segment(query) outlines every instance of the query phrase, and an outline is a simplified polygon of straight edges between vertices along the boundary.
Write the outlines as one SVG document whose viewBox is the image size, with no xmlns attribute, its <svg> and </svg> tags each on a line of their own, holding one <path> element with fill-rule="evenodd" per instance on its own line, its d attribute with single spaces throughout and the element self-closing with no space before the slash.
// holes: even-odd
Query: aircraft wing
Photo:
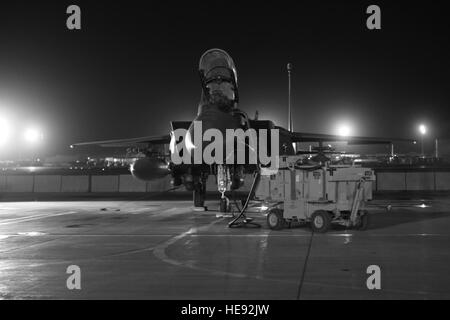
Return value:
<svg viewBox="0 0 450 320">
<path fill-rule="evenodd" d="M 97 145 L 103 147 L 134 147 L 154 145 L 169 144 L 170 142 L 170 135 L 162 135 L 160 136 L 150 136 L 134 138 L 124 139 L 107 140 L 86 142 L 72 144 L 70 147 L 72 148 L 82 146 Z"/>
<path fill-rule="evenodd" d="M 390 144 L 394 142 L 403 142 L 416 143 L 416 141 L 412 139 L 396 138 L 369 137 L 351 136 L 343 136 L 327 134 L 308 133 L 296 132 L 290 132 L 282 127 L 277 127 L 280 131 L 280 133 L 290 137 L 293 142 L 329 142 L 344 141 L 351 145 L 381 144 Z"/>
</svg>

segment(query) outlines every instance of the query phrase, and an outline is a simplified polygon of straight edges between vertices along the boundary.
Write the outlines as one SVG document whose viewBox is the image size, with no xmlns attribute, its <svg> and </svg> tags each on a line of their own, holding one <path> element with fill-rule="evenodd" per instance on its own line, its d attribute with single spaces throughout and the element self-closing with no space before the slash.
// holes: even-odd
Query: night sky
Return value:
<svg viewBox="0 0 450 320">
<path fill-rule="evenodd" d="M 450 53 L 449 42 L 450 20 L 444 6 L 437 2 L 417 4 L 405 1 L 392 3 L 334 1 L 330 4 L 298 1 L 296 6 L 278 1 L 241 2 L 207 1 L 185 1 L 181 7 L 178 1 L 152 2 L 134 1 L 92 1 L 88 3 L 78 1 L 50 3 L 40 2 L 0 5 L 0 113 L 12 121 L 17 129 L 28 124 L 38 125 L 45 133 L 45 154 L 65 153 L 71 143 L 91 140 L 121 138 L 168 133 L 170 120 L 192 120 L 196 114 L 200 91 L 197 69 L 199 56 L 207 49 L 217 47 L 229 51 L 237 66 L 241 108 L 253 117 L 255 110 L 259 110 L 260 119 L 271 119 L 278 125 L 287 126 L 287 62 L 294 63 L 293 86 L 294 129 L 298 131 L 336 134 L 336 124 L 346 120 L 353 126 L 355 135 L 390 136 L 416 139 L 418 123 L 424 122 L 429 128 L 428 139 L 450 137 Z M 71 4 L 80 5 L 82 12 L 82 31 L 71 31 L 66 28 L 66 7 Z M 366 27 L 366 7 L 371 4 L 379 4 L 382 14 L 382 30 L 369 31 Z"/>
</svg>

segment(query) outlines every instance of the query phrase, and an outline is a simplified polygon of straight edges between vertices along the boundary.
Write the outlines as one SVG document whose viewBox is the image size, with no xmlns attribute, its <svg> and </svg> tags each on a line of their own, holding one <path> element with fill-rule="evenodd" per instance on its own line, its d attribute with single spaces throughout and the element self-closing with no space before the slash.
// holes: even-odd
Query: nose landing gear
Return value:
<svg viewBox="0 0 450 320">
<path fill-rule="evenodd" d="M 221 194 L 220 205 L 220 212 L 225 213 L 229 211 L 229 207 L 230 203 L 229 199 L 225 196 L 225 192 L 230 189 L 232 183 L 230 171 L 228 167 L 224 165 L 218 165 L 217 168 L 217 184 L 218 190 Z"/>
<path fill-rule="evenodd" d="M 220 211 L 221 213 L 225 213 L 230 211 L 230 202 L 228 198 L 222 192 L 222 195 L 220 201 Z"/>
<path fill-rule="evenodd" d="M 193 192 L 194 211 L 206 211 L 207 209 L 204 204 L 205 200 L 206 188 L 206 178 L 203 174 L 201 177 L 194 177 L 191 189 Z M 186 187 L 188 186 L 185 183 Z"/>
</svg>

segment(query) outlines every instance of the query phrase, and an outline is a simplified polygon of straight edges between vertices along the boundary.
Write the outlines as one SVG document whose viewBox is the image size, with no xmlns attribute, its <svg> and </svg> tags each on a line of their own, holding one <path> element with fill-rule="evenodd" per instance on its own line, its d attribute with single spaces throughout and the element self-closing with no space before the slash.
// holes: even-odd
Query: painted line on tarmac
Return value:
<svg viewBox="0 0 450 320">
<path fill-rule="evenodd" d="M 292 280 L 268 278 L 258 275 L 259 276 L 229 272 L 200 267 L 189 261 L 181 261 L 170 258 L 167 254 L 166 251 L 169 247 L 182 239 L 189 236 L 203 236 L 201 235 L 193 235 L 192 233 L 208 228 L 221 221 L 217 220 L 203 227 L 197 228 L 193 228 L 170 239 L 155 247 L 153 251 L 154 256 L 164 262 L 177 267 L 182 267 L 197 271 L 204 272 L 217 276 L 232 277 L 244 279 L 251 279 L 275 282 L 279 283 L 292 284 Z M 329 283 L 310 281 L 304 281 L 304 285 L 316 287 L 329 288 L 335 288 L 347 290 L 366 291 L 369 289 L 363 287 L 339 285 Z M 425 296 L 438 294 L 437 292 L 417 291 L 408 290 L 408 291 L 392 289 L 384 290 L 382 291 L 392 293 Z M 259 237 L 266 236 L 272 236 L 272 234 L 267 234 L 263 235 L 259 234 L 260 235 L 250 235 Z M 348 234 L 335 234 L 332 236 L 348 236 Z M 296 235 L 307 237 L 311 234 L 306 234 L 304 235 Z M 232 235 L 235 236 L 248 236 L 246 235 Z M 221 236 L 230 236 L 228 235 L 218 235 Z M 282 235 L 285 236 L 292 236 L 290 235 Z"/>
<path fill-rule="evenodd" d="M 59 216 L 73 214 L 77 213 L 77 211 L 64 211 L 66 212 L 54 213 L 46 214 L 30 216 L 4 220 L 0 222 L 0 226 L 12 224 L 31 221 L 38 220 L 50 217 L 54 217 Z"/>
<path fill-rule="evenodd" d="M 169 257 L 166 252 L 167 248 L 182 239 L 189 236 L 200 237 L 204 236 L 207 237 L 213 236 L 214 237 L 266 237 L 270 236 L 283 237 L 293 236 L 302 237 L 306 237 L 310 234 L 275 234 L 272 232 L 268 234 L 240 235 L 218 234 L 211 235 L 209 234 L 193 234 L 193 233 L 206 229 L 223 220 L 223 219 L 212 222 L 205 226 L 197 228 L 192 228 L 187 231 L 177 235 L 158 234 L 152 235 L 122 235 L 118 234 L 110 235 L 106 234 L 100 235 L 75 235 L 71 234 L 63 235 L 61 234 L 57 236 L 82 237 L 103 237 L 116 236 L 120 237 L 127 236 L 134 237 L 138 236 L 147 237 L 151 237 L 170 236 L 171 238 L 159 245 L 138 249 L 120 252 L 102 256 L 77 260 L 77 262 L 82 261 L 90 261 L 104 258 L 119 257 L 141 252 L 152 251 L 155 256 L 159 259 L 174 266 L 183 267 L 202 272 L 206 272 L 213 275 L 220 276 L 261 280 L 289 284 L 294 283 L 290 280 L 269 278 L 259 276 L 229 272 L 200 267 L 195 265 L 191 262 L 178 261 Z M 326 288 L 331 288 L 347 290 L 367 291 L 367 288 L 354 286 L 340 285 L 325 282 L 315 281 L 305 281 L 304 285 L 308 286 Z M 416 296 L 426 296 L 439 294 L 438 292 L 416 291 L 408 291 L 393 289 L 384 289 L 383 292 L 386 292 Z M 75 260 L 66 260 L 36 263 L 42 266 L 57 264 L 66 264 Z M 328 236 L 347 236 L 350 234 L 328 234 Z M 47 241 L 32 245 L 40 245 L 48 242 Z M 55 236 L 56 234 L 42 235 L 45 236 Z M 48 241 L 55 241 L 55 238 Z M 17 234 L 10 236 L 18 236 Z"/>
<path fill-rule="evenodd" d="M 18 218 L 13 218 L 9 219 L 1 220 L 0 225 L 4 224 L 8 224 L 14 222 L 19 222 L 25 220 L 27 220 L 31 218 L 35 218 L 46 217 L 50 215 L 48 214 L 39 214 L 41 215 L 26 216 Z"/>
<path fill-rule="evenodd" d="M 166 250 L 172 245 L 195 232 L 206 229 L 220 222 L 225 219 L 219 219 L 205 226 L 197 228 L 192 228 L 187 231 L 175 236 L 155 247 L 153 251 L 153 255 L 162 261 L 173 266 L 187 268 L 198 271 L 205 272 L 218 276 L 230 276 L 238 278 L 249 278 L 247 274 L 233 273 L 223 271 L 210 269 L 197 266 L 192 262 L 188 261 L 179 261 L 171 258 L 167 255 Z"/>
<path fill-rule="evenodd" d="M 68 234 L 52 233 L 47 233 L 38 236 L 43 237 L 47 236 L 70 237 L 176 237 L 178 234 L 74 234 L 66 233 Z M 185 237 L 204 237 L 219 238 L 223 237 L 238 238 L 263 238 L 268 237 L 272 238 L 293 237 L 308 237 L 308 234 L 263 234 L 245 235 L 223 234 L 186 234 Z M 450 234 L 406 234 L 402 235 L 398 234 L 372 234 L 366 236 L 371 237 L 414 237 L 418 236 L 425 237 L 450 237 Z M 355 236 L 355 234 L 321 234 L 317 237 L 350 237 Z M 0 234 L 0 240 L 4 237 L 12 237 L 23 236 L 25 235 L 13 234 Z"/>
</svg>

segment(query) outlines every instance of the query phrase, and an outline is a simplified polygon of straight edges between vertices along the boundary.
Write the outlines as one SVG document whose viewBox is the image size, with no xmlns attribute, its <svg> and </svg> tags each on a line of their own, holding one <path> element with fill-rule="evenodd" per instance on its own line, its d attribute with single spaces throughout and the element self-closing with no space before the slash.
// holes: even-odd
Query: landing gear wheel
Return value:
<svg viewBox="0 0 450 320">
<path fill-rule="evenodd" d="M 328 231 L 330 229 L 331 225 L 331 216 L 327 211 L 321 210 L 319 210 L 314 212 L 311 218 L 311 227 L 314 233 L 315 232 L 320 233 L 324 233 Z"/>
<path fill-rule="evenodd" d="M 275 230 L 281 230 L 286 225 L 285 220 L 283 217 L 283 211 L 280 209 L 273 209 L 268 213 L 267 218 L 267 223 L 270 229 Z"/>
<path fill-rule="evenodd" d="M 201 184 L 199 183 L 194 185 L 193 196 L 194 207 L 197 208 L 205 208 L 204 203 L 205 197 L 205 193 L 204 186 Z"/>
<path fill-rule="evenodd" d="M 370 216 L 367 211 L 366 212 L 365 210 L 361 212 L 356 224 L 355 227 L 356 230 L 360 230 L 363 231 L 368 229 L 370 222 Z"/>
<path fill-rule="evenodd" d="M 220 199 L 220 211 L 221 213 L 225 213 L 229 211 L 228 209 L 229 205 L 229 200 L 225 197 L 224 197 Z"/>
</svg>

